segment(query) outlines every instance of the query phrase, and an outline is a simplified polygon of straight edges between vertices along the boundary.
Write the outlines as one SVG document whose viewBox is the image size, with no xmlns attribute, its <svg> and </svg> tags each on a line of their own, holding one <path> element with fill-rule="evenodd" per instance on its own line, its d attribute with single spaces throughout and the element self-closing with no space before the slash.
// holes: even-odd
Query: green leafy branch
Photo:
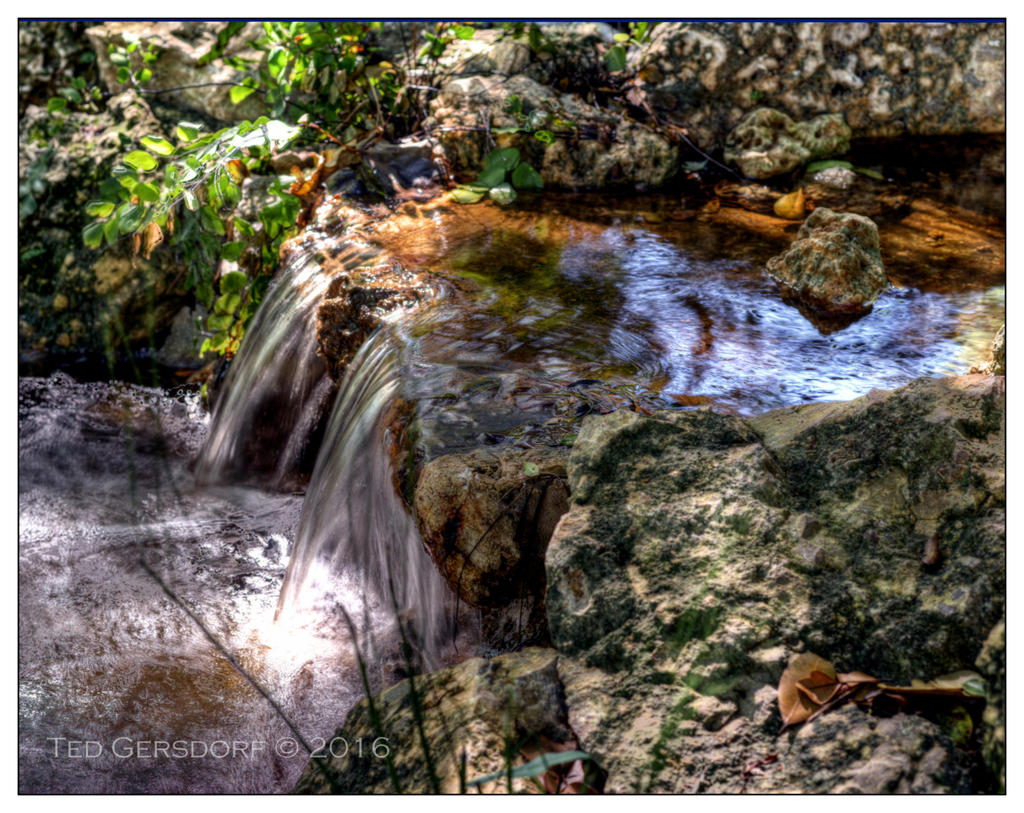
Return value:
<svg viewBox="0 0 1024 813">
<path fill-rule="evenodd" d="M 264 117 L 203 135 L 200 125 L 181 121 L 176 128 L 177 146 L 158 134 L 141 138 L 141 148 L 127 153 L 100 187 L 100 196 L 86 203 L 86 213 L 96 219 L 83 229 L 83 243 L 94 250 L 131 234 L 136 253 L 148 258 L 153 249 L 167 238 L 183 254 L 187 289 L 195 289 L 198 300 L 213 310 L 207 325 L 213 336 L 202 348 L 234 353 L 262 288 L 259 272 L 275 268 L 280 244 L 295 224 L 301 205 L 298 198 L 288 193 L 278 179 L 270 188 L 279 198 L 259 211 L 259 226 L 234 214 L 242 196 L 241 185 L 252 170 L 260 169 L 274 152 L 294 140 L 301 128 Z M 228 261 L 254 273 L 252 280 L 243 270 L 224 273 L 219 280 L 220 295 L 215 302 L 214 281 L 221 261 Z"/>
</svg>

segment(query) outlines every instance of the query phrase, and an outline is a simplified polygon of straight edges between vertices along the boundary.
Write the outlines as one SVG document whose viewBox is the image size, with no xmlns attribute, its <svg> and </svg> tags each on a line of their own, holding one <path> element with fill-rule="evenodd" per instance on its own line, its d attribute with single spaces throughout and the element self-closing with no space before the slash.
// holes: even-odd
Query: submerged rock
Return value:
<svg viewBox="0 0 1024 813">
<path fill-rule="evenodd" d="M 851 132 L 840 113 L 825 115 L 797 124 L 785 113 L 766 108 L 760 108 L 749 113 L 729 135 L 726 141 L 724 157 L 726 161 L 736 164 L 745 175 L 752 178 L 763 179 L 786 173 L 809 161 L 824 158 L 849 150 Z"/>
<path fill-rule="evenodd" d="M 781 735 L 774 689 L 791 653 L 811 649 L 847 670 L 859 669 L 895 681 L 927 679 L 973 665 L 992 626 L 1002 617 L 1005 598 L 1005 395 L 1001 378 L 967 376 L 939 381 L 922 379 L 893 392 L 876 392 L 851 402 L 781 409 L 750 420 L 703 411 L 647 418 L 622 412 L 586 420 L 569 462 L 572 502 L 547 551 L 547 609 L 573 729 L 585 749 L 607 770 L 611 791 L 783 791 L 978 790 L 964 770 L 970 755 L 956 749 L 939 723 L 900 716 L 878 722 L 854 708 L 824 715 L 812 725 Z M 919 562 L 924 541 L 935 535 L 944 554 L 943 565 L 931 572 Z"/>
<path fill-rule="evenodd" d="M 877 226 L 869 219 L 860 215 L 837 213 L 818 207 L 803 223 L 794 242 L 788 251 L 769 260 L 766 271 L 779 285 L 784 295 L 831 315 L 858 314 L 866 312 L 877 297 L 887 287 L 888 282 L 881 259 Z"/>
</svg>

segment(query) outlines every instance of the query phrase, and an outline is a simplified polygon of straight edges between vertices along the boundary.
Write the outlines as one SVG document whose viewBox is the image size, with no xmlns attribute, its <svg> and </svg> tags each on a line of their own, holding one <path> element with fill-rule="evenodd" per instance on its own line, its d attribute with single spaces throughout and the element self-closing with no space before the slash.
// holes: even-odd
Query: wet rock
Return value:
<svg viewBox="0 0 1024 813">
<path fill-rule="evenodd" d="M 797 234 L 797 238 L 788 251 L 767 261 L 767 272 L 779 285 L 785 296 L 796 299 L 829 315 L 865 313 L 888 283 L 880 256 L 878 230 L 870 219 L 858 215 L 833 213 L 830 209 L 818 208 L 806 219 Z"/>
<path fill-rule="evenodd" d="M 809 161 L 824 158 L 844 152 L 848 149 L 851 132 L 840 114 L 823 115 L 797 124 L 786 114 L 767 108 L 760 108 L 747 115 L 729 135 L 725 145 L 725 160 L 737 165 L 745 176 L 763 179 L 786 173 Z"/>
<path fill-rule="evenodd" d="M 317 311 L 317 351 L 327 364 L 329 373 L 335 381 L 339 381 L 348 364 L 369 334 L 380 325 L 383 317 L 397 308 L 411 308 L 430 295 L 421 278 L 407 271 L 398 262 L 343 270 L 333 278 Z M 328 273 L 332 270 L 329 258 L 325 258 Z"/>
<path fill-rule="evenodd" d="M 685 120 L 691 139 L 707 151 L 723 145 L 727 135 L 754 107 L 770 107 L 798 121 L 823 112 L 843 114 L 855 137 L 892 137 L 904 135 L 948 135 L 969 132 L 1001 132 L 1005 130 L 1005 23 L 848 23 L 682 22 L 657 24 L 649 41 L 638 52 L 636 67 L 649 102 L 669 115 Z"/>
<path fill-rule="evenodd" d="M 160 134 L 160 128 L 147 105 L 133 91 L 112 98 L 101 113 L 78 112 L 51 114 L 41 107 L 29 106 L 19 123 L 19 351 L 60 349 L 104 353 L 108 347 L 141 343 L 167 326 L 182 305 L 185 295 L 183 277 L 169 252 L 155 251 L 149 259 L 134 255 L 129 238 L 96 251 L 82 244 L 81 229 L 95 218 L 85 214 L 85 203 L 98 196 L 98 188 L 124 151 L 124 143 L 137 143 L 142 136 Z"/>
<path fill-rule="evenodd" d="M 86 33 L 97 55 L 100 78 L 108 90 L 117 94 L 126 87 L 116 79 L 117 67 L 110 60 L 109 46 L 123 46 L 134 40 L 140 44 L 129 56 L 133 71 L 139 71 L 143 65 L 143 54 L 151 44 L 157 49 L 157 59 L 147 65 L 153 73 L 145 88 L 152 90 L 182 89 L 177 92 L 164 94 L 163 102 L 175 107 L 182 113 L 198 113 L 223 125 L 257 118 L 266 112 L 262 97 L 256 94 L 236 105 L 230 99 L 230 83 L 239 82 L 246 74 L 219 62 L 200 67 L 198 61 L 216 41 L 217 33 L 227 23 L 151 22 L 109 22 L 89 28 Z M 238 33 L 225 51 L 226 55 L 243 57 L 260 61 L 264 54 L 247 46 L 248 40 L 260 36 L 263 30 L 258 23 L 250 23 L 249 28 Z"/>
<path fill-rule="evenodd" d="M 922 379 L 892 392 L 876 392 L 854 401 L 781 409 L 750 420 L 703 411 L 649 418 L 622 412 L 586 419 L 569 461 L 572 501 L 547 548 L 547 610 L 573 730 L 607 772 L 609 791 L 636 791 L 853 790 L 983 791 L 969 774 L 971 754 L 956 749 L 940 723 L 902 716 L 877 721 L 853 706 L 781 736 L 774 690 L 786 661 L 779 655 L 806 647 L 846 670 L 859 669 L 893 680 L 927 679 L 973 665 L 1004 607 L 1005 495 L 1005 392 L 1002 379 L 977 375 L 943 380 Z M 948 555 L 939 570 L 928 573 L 918 561 L 923 540 L 935 533 Z"/>
<path fill-rule="evenodd" d="M 416 485 L 414 503 L 422 536 L 441 573 L 462 599 L 473 606 L 497 608 L 525 598 L 541 602 L 544 594 L 544 552 L 557 522 L 568 508 L 568 490 L 564 482 L 567 448 L 541 448 L 521 450 L 483 450 L 441 456 L 424 464 Z"/>
<path fill-rule="evenodd" d="M 451 668 L 399 683 L 372 698 L 380 723 L 375 725 L 366 699 L 355 706 L 337 732 L 336 758 L 311 760 L 294 788 L 297 793 L 392 793 L 460 792 L 460 762 L 464 758 L 467 781 L 506 769 L 505 755 L 511 746 L 515 765 L 543 753 L 575 747 L 575 738 L 567 724 L 564 696 L 557 672 L 557 655 L 553 650 L 534 648 L 492 659 L 473 658 Z M 389 748 L 395 775 L 390 779 L 385 760 L 373 754 L 372 744 Z M 537 790 L 528 780 L 515 779 L 512 792 L 529 792 Z M 484 785 L 483 792 L 505 792 L 504 780 Z M 415 691 L 424 724 L 421 737 L 413 706 Z M 437 785 L 432 785 L 424 749 L 429 750 Z M 355 746 L 360 740 L 363 744 L 361 756 Z M 344 755 L 342 740 L 350 746 Z"/>
</svg>

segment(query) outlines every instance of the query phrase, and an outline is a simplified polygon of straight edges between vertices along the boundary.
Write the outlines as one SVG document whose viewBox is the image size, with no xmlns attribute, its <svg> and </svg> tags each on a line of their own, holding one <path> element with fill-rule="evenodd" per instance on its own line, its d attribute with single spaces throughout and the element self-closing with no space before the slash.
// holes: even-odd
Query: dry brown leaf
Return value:
<svg viewBox="0 0 1024 813">
<path fill-rule="evenodd" d="M 833 697 L 840 687 L 833 672 L 831 676 L 817 670 L 813 670 L 809 677 L 803 678 L 797 681 L 797 688 L 811 700 L 820 705 L 826 703 Z"/>
<path fill-rule="evenodd" d="M 780 680 L 778 692 L 779 706 L 784 726 L 794 725 L 807 719 L 821 706 L 809 686 L 800 686 L 801 681 L 807 681 L 812 686 L 819 684 L 821 680 L 830 678 L 833 684 L 836 682 L 836 674 L 832 664 L 812 653 L 805 653 L 796 657 L 785 670 Z M 815 672 L 821 676 L 816 680 L 813 676 Z"/>
<path fill-rule="evenodd" d="M 793 220 L 798 220 L 803 218 L 805 210 L 805 197 L 802 188 L 798 188 L 796 191 L 783 196 L 777 199 L 774 204 L 773 209 L 776 215 L 782 218 Z"/>
<path fill-rule="evenodd" d="M 144 231 L 142 239 L 142 257 L 149 259 L 152 251 L 156 246 L 163 242 L 164 236 L 162 231 L 156 222 L 149 223 Z"/>
</svg>

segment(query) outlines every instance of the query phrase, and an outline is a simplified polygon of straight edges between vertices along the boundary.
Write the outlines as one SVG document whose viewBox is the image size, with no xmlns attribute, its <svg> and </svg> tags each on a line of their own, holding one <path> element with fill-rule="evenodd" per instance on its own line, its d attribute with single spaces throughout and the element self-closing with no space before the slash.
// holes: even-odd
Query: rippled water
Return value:
<svg viewBox="0 0 1024 813">
<path fill-rule="evenodd" d="M 140 387 L 76 383 L 60 373 L 48 379 L 21 379 L 19 386 L 20 601 L 19 606 L 19 788 L 24 792 L 262 792 L 288 790 L 308 759 L 294 732 L 205 636 L 197 618 L 281 705 L 302 736 L 316 748 L 363 693 L 346 626 L 296 615 L 274 624 L 279 592 L 301 513 L 302 496 L 247 487 L 196 488 L 188 465 L 206 436 L 205 418 L 192 402 Z M 365 607 L 366 590 L 340 573 L 332 589 L 357 618 L 380 618 L 379 608 Z M 388 661 L 370 663 L 370 678 L 375 686 L 394 674 Z M 374 629 L 388 650 L 388 625 Z"/>
<path fill-rule="evenodd" d="M 876 388 L 892 389 L 921 376 L 959 375 L 988 360 L 992 338 L 1005 319 L 1005 287 L 977 286 L 971 278 L 937 292 L 895 286 L 883 292 L 868 315 L 841 329 L 814 321 L 784 299 L 762 268 L 773 246 L 737 242 L 736 235 L 710 225 L 684 224 L 656 231 L 632 219 L 594 223 L 576 207 L 566 214 L 545 216 L 557 225 L 540 231 L 521 216 L 509 223 L 486 223 L 426 264 L 453 282 L 442 300 L 424 313 L 395 325 L 404 346 L 403 387 L 419 406 L 425 441 L 440 450 L 471 446 L 487 434 L 502 434 L 522 425 L 543 426 L 575 390 L 619 393 L 618 407 L 641 401 L 649 408 L 688 408 L 704 404 L 746 415 L 802 402 L 852 399 Z"/>
</svg>

